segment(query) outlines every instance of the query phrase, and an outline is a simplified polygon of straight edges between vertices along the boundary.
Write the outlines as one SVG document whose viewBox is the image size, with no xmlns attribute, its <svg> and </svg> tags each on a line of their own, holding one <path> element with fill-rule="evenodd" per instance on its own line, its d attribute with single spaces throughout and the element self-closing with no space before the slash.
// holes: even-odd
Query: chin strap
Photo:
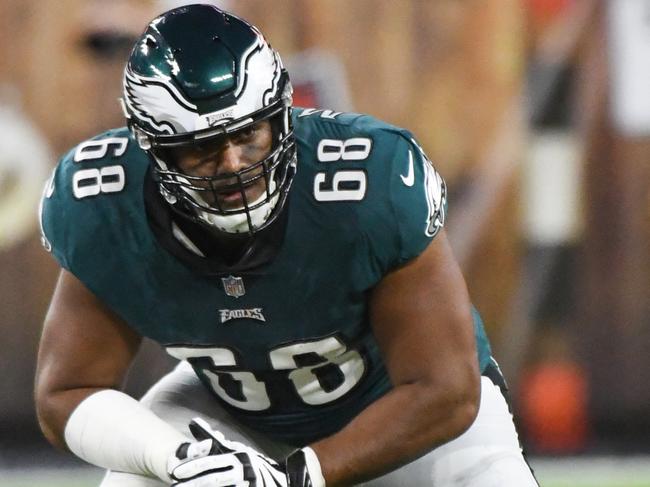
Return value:
<svg viewBox="0 0 650 487">
<path fill-rule="evenodd" d="M 326 487 L 325 480 L 322 474 L 320 463 L 314 451 L 309 446 L 296 451 L 287 457 L 284 462 L 287 475 L 287 483 L 288 487 Z"/>
</svg>

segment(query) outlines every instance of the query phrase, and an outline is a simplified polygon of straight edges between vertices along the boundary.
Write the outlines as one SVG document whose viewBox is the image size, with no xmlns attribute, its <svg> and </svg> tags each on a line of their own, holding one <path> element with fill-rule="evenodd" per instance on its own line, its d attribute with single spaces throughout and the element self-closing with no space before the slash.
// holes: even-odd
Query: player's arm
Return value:
<svg viewBox="0 0 650 487">
<path fill-rule="evenodd" d="M 68 417 L 80 402 L 93 393 L 105 389 L 119 389 L 140 342 L 140 338 L 113 314 L 75 277 L 67 271 L 62 270 L 46 317 L 40 344 L 36 377 L 36 403 L 39 422 L 47 439 L 56 446 L 65 448 L 64 430 Z"/>
<path fill-rule="evenodd" d="M 166 478 L 166 464 L 168 457 L 184 437 L 127 395 L 119 392 L 129 367 L 142 339 L 68 271 L 62 270 L 46 317 L 39 350 L 35 390 L 37 414 L 42 430 L 49 441 L 58 447 L 68 448 L 83 459 L 100 466 L 129 472 Z"/>
<path fill-rule="evenodd" d="M 351 485 L 387 472 L 460 435 L 470 426 L 477 414 L 480 394 L 480 377 L 476 354 L 470 303 L 464 281 L 444 233 L 440 232 L 423 253 L 402 267 L 386 275 L 373 291 L 371 302 L 371 322 L 394 388 L 387 394 L 372 404 L 337 434 L 311 445 L 319 460 L 327 486 Z"/>
</svg>

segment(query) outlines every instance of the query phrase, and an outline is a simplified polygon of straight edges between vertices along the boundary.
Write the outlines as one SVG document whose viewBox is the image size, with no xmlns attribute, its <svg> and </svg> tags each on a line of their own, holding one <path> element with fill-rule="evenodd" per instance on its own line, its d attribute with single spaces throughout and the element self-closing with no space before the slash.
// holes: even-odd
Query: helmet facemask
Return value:
<svg viewBox="0 0 650 487">
<path fill-rule="evenodd" d="M 211 136 L 199 142 L 191 142 L 170 144 L 154 143 L 149 152 L 154 162 L 154 174 L 163 195 L 176 211 L 199 223 L 213 227 L 218 231 L 230 234 L 252 234 L 266 227 L 274 220 L 286 197 L 295 169 L 295 144 L 286 109 L 280 108 L 226 133 Z M 211 175 L 194 175 L 181 169 L 179 162 L 187 152 L 197 155 L 204 153 L 209 157 L 224 144 L 224 139 L 237 139 L 238 135 L 267 120 L 270 125 L 271 143 L 268 154 L 235 172 L 224 172 Z"/>
</svg>

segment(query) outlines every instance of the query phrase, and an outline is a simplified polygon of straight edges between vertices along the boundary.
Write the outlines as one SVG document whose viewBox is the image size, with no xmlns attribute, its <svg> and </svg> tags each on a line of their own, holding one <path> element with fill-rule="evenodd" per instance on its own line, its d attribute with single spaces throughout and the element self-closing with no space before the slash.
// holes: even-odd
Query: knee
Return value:
<svg viewBox="0 0 650 487">
<path fill-rule="evenodd" d="M 460 473 L 455 481 L 460 481 L 459 485 L 470 487 L 539 487 L 539 486 L 523 456 L 520 452 L 512 451 L 503 451 L 494 453 L 465 471 Z M 456 485 L 456 483 L 443 483 L 440 485 Z"/>
</svg>

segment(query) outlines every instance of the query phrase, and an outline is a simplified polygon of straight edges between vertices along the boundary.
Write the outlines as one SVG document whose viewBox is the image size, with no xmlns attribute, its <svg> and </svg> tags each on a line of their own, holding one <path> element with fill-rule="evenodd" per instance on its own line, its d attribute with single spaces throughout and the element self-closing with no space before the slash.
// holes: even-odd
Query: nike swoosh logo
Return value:
<svg viewBox="0 0 650 487">
<path fill-rule="evenodd" d="M 411 151 L 409 149 L 409 161 L 408 172 L 406 176 L 402 175 L 400 175 L 401 178 L 403 182 L 406 186 L 410 187 L 414 185 L 414 169 L 413 156 Z"/>
</svg>

